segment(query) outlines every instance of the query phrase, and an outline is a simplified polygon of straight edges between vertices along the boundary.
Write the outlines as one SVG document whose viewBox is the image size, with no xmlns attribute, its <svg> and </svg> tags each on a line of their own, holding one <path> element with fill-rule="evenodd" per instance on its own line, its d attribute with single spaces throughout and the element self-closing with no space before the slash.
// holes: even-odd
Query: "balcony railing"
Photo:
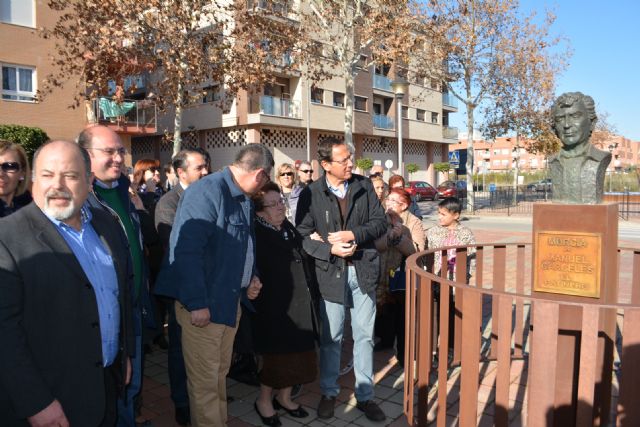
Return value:
<svg viewBox="0 0 640 427">
<path fill-rule="evenodd" d="M 392 91 L 391 83 L 391 79 L 383 75 L 373 73 L 373 88 L 380 89 L 387 91 Z"/>
<path fill-rule="evenodd" d="M 458 102 L 457 98 L 450 93 L 448 92 L 443 92 L 442 95 L 442 101 L 444 105 L 452 107 L 457 109 L 458 107 Z"/>
<path fill-rule="evenodd" d="M 458 139 L 458 128 L 456 127 L 443 126 L 443 137 L 446 139 Z"/>
<path fill-rule="evenodd" d="M 108 97 L 100 97 L 94 101 L 93 109 L 98 122 L 115 124 L 119 126 L 134 126 L 138 128 L 156 128 L 157 118 L 157 113 L 156 102 L 149 100 L 124 100 L 120 104 Z"/>
<path fill-rule="evenodd" d="M 272 96 L 262 95 L 260 98 L 260 114 L 261 114 L 300 119 L 300 111 L 299 102 L 286 99 L 277 98 Z"/>
<path fill-rule="evenodd" d="M 386 115 L 374 114 L 373 117 L 373 126 L 376 128 L 386 129 L 393 130 L 395 127 L 394 122 L 394 118 Z"/>
</svg>

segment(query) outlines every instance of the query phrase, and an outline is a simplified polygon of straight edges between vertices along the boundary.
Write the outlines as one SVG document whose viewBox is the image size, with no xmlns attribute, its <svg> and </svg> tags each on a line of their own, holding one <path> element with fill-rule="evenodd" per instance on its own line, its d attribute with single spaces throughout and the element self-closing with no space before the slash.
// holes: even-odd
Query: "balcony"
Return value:
<svg viewBox="0 0 640 427">
<path fill-rule="evenodd" d="M 286 99 L 277 98 L 272 96 L 262 95 L 260 98 L 260 114 L 291 118 L 300 119 L 300 111 L 299 102 Z"/>
<path fill-rule="evenodd" d="M 442 102 L 444 106 L 446 106 L 457 109 L 458 107 L 458 101 L 456 97 L 455 96 L 448 92 L 443 92 L 442 95 Z"/>
<path fill-rule="evenodd" d="M 373 88 L 387 91 L 392 92 L 391 81 L 392 80 L 383 75 L 374 73 L 373 76 Z"/>
<path fill-rule="evenodd" d="M 391 130 L 395 130 L 395 123 L 394 118 L 386 115 L 377 114 L 373 114 L 373 126 L 376 128 Z"/>
<path fill-rule="evenodd" d="M 443 126 L 443 137 L 444 139 L 448 139 L 457 140 L 458 138 L 458 128 L 456 127 Z"/>
<path fill-rule="evenodd" d="M 109 97 L 100 97 L 93 101 L 93 110 L 97 122 L 112 127 L 117 131 L 127 133 L 155 133 L 157 128 L 157 111 L 156 102 L 149 100 L 130 100 L 126 99 L 120 103 L 118 103 Z"/>
</svg>

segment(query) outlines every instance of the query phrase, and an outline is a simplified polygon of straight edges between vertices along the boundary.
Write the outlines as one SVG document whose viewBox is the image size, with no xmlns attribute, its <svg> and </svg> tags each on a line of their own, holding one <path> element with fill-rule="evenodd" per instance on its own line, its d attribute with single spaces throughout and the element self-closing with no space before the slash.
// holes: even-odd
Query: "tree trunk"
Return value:
<svg viewBox="0 0 640 427">
<path fill-rule="evenodd" d="M 475 197 L 473 190 L 473 167 L 474 145 L 473 135 L 474 129 L 474 112 L 475 106 L 472 105 L 470 101 L 466 103 L 467 113 L 467 148 L 466 171 L 467 202 L 467 209 L 468 213 L 474 213 Z"/>
<path fill-rule="evenodd" d="M 352 67 L 350 66 L 345 67 L 344 79 L 345 85 L 345 105 L 344 128 L 344 133 L 345 143 L 351 152 L 355 152 L 355 148 L 353 142 L 353 116 L 354 94 L 354 79 Z"/>
<path fill-rule="evenodd" d="M 181 149 L 181 128 L 182 124 L 183 104 L 183 93 L 182 84 L 178 83 L 178 89 L 176 98 L 175 109 L 174 124 L 173 147 L 173 152 L 172 157 L 176 155 Z"/>
</svg>

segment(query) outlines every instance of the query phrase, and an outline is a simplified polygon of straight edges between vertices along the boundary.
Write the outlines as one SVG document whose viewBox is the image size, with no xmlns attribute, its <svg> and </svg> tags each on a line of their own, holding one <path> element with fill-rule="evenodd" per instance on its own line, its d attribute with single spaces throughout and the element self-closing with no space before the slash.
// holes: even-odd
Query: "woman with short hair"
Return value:
<svg viewBox="0 0 640 427">
<path fill-rule="evenodd" d="M 31 174 L 27 156 L 23 147 L 16 143 L 5 140 L 0 140 L 0 217 L 8 216 L 31 202 L 32 198 L 29 191 Z"/>
<path fill-rule="evenodd" d="M 264 424 L 270 426 L 281 426 L 277 411 L 281 410 L 295 418 L 304 418 L 309 415 L 305 409 L 292 401 L 291 392 L 293 385 L 313 382 L 317 375 L 317 360 L 315 348 L 315 333 L 311 294 L 308 285 L 309 274 L 306 256 L 302 248 L 302 238 L 295 228 L 286 218 L 284 204 L 277 185 L 269 181 L 253 199 L 255 206 L 256 266 L 262 285 L 260 294 L 252 303 L 256 311 L 252 315 L 252 327 L 254 350 L 262 356 L 262 368 L 259 374 L 261 386 L 255 409 Z"/>
<path fill-rule="evenodd" d="M 286 212 L 286 218 L 293 224 L 295 224 L 295 218 L 298 199 L 303 188 L 304 187 L 298 184 L 294 166 L 288 163 L 283 163 L 277 167 L 275 180 L 279 187 L 282 198 L 285 204 Z"/>
</svg>

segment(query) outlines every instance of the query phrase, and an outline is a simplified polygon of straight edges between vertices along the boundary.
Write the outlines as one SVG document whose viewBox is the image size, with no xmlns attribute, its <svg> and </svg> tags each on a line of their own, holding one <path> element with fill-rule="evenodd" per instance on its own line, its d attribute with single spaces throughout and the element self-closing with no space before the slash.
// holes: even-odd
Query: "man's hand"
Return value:
<svg viewBox="0 0 640 427">
<path fill-rule="evenodd" d="M 247 289 L 247 295 L 248 299 L 252 300 L 258 297 L 259 294 L 262 287 L 262 284 L 260 280 L 257 276 L 253 276 L 248 288 Z"/>
<path fill-rule="evenodd" d="M 125 381 L 125 385 L 129 385 L 129 384 L 131 380 L 132 372 L 132 368 L 131 361 L 130 357 L 127 357 L 126 360 L 126 366 Z"/>
<path fill-rule="evenodd" d="M 347 230 L 345 231 L 334 232 L 328 234 L 328 242 L 332 244 L 341 243 L 346 243 L 351 242 L 355 240 L 355 236 L 352 231 Z"/>
<path fill-rule="evenodd" d="M 331 254 L 342 258 L 346 258 L 352 256 L 356 249 L 357 245 L 350 243 L 334 243 L 331 248 Z"/>
<path fill-rule="evenodd" d="M 201 309 L 190 311 L 191 317 L 191 324 L 197 327 L 203 327 L 207 326 L 210 322 L 210 312 L 208 308 Z"/>
<path fill-rule="evenodd" d="M 54 400 L 51 404 L 41 411 L 27 419 L 32 427 L 69 427 L 69 423 L 63 411 L 62 407 L 58 401 Z"/>
<path fill-rule="evenodd" d="M 320 235 L 316 232 L 313 232 L 309 237 L 310 239 L 318 241 L 324 242 L 324 241 Z"/>
</svg>

